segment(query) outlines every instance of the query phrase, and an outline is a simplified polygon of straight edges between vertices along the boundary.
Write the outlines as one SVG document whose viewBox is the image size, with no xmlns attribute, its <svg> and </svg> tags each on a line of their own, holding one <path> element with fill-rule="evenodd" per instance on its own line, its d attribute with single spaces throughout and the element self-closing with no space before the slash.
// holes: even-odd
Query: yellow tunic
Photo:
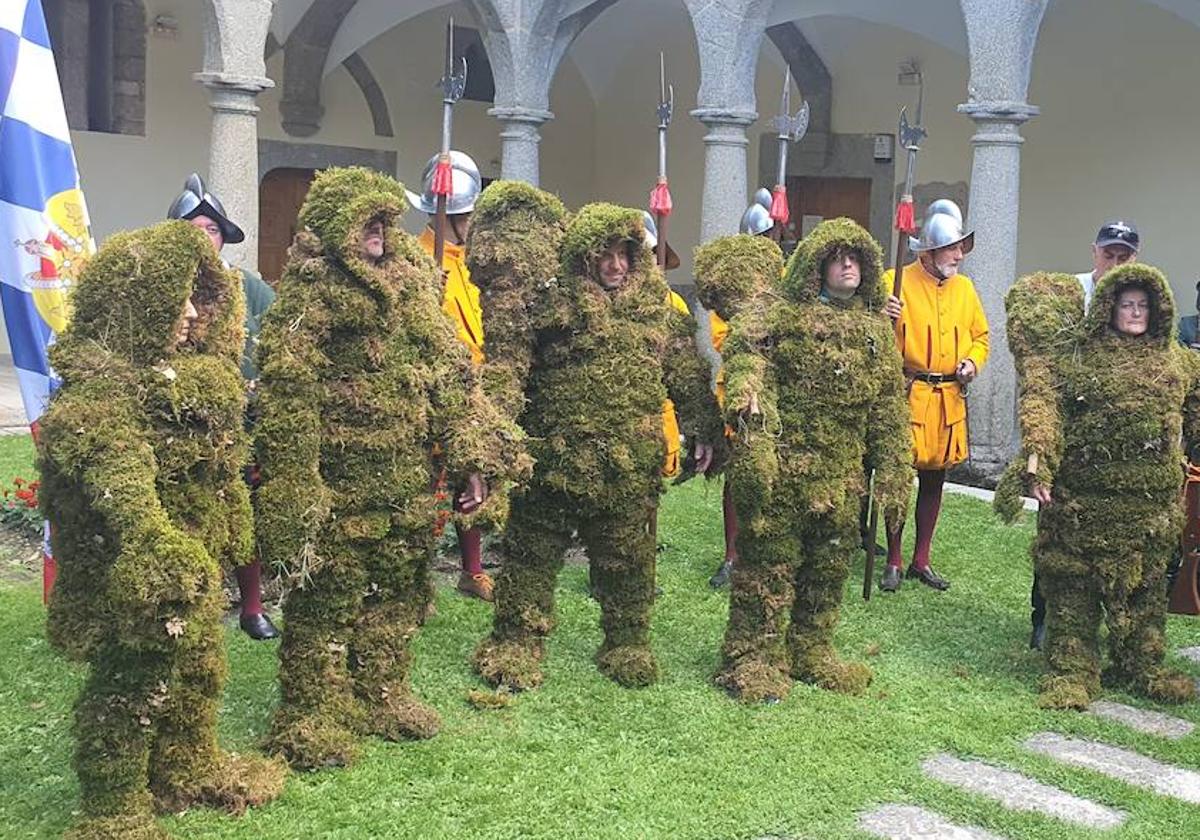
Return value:
<svg viewBox="0 0 1200 840">
<path fill-rule="evenodd" d="M 663 429 L 665 448 L 665 455 L 662 473 L 664 477 L 672 477 L 678 474 L 681 468 L 680 453 L 681 446 L 678 422 L 673 402 L 669 399 L 665 399 L 663 405 Z M 674 309 L 690 317 L 690 310 L 685 300 L 674 291 L 669 291 L 669 302 Z"/>
<path fill-rule="evenodd" d="M 901 295 L 903 305 L 901 318 L 896 326 L 898 344 L 902 353 L 906 374 L 925 372 L 952 375 L 962 360 L 971 359 L 980 373 L 989 355 L 989 328 L 981 303 L 970 279 L 958 274 L 941 283 L 924 269 L 919 260 L 905 266 Z M 965 398 L 958 383 L 936 385 L 914 379 L 909 387 L 909 402 L 912 418 L 912 443 L 914 466 L 918 469 L 943 469 L 966 460 L 968 448 Z M 889 270 L 883 277 L 884 289 L 894 289 L 894 272 Z"/>
<path fill-rule="evenodd" d="M 476 365 L 484 361 L 484 338 L 479 289 L 470 281 L 469 272 L 465 264 L 465 248 L 447 241 L 444 245 L 443 264 L 445 282 L 442 309 L 455 325 L 458 337 L 469 350 Z M 433 230 L 427 227 L 421 234 L 419 241 L 423 249 L 431 256 L 434 252 L 435 239 Z"/>
</svg>

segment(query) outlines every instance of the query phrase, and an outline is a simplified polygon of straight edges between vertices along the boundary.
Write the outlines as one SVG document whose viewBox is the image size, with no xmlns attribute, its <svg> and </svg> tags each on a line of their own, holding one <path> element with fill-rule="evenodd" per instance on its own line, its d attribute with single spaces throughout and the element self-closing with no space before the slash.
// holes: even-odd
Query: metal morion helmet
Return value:
<svg viewBox="0 0 1200 840">
<path fill-rule="evenodd" d="M 643 209 L 642 214 L 645 237 L 647 245 L 653 252 L 657 249 L 658 237 L 657 227 L 653 216 L 647 211 Z M 665 246 L 666 256 L 665 270 L 672 270 L 679 267 L 680 261 L 677 254 L 667 242 Z"/>
<path fill-rule="evenodd" d="M 957 204 L 952 200 L 943 198 L 931 202 L 926 211 L 925 216 L 927 218 L 936 214 L 943 214 L 950 215 L 957 219 L 961 225 L 963 222 L 963 218 L 961 210 Z"/>
<path fill-rule="evenodd" d="M 447 198 L 447 214 L 452 215 L 472 212 L 476 201 L 482 189 L 482 180 L 477 166 L 470 156 L 457 150 L 450 151 L 452 174 L 452 193 Z M 412 207 L 429 215 L 436 213 L 437 198 L 432 191 L 432 182 L 439 155 L 434 155 L 428 162 L 422 174 L 422 193 L 418 195 L 406 189 L 405 191 L 408 201 Z"/>
<path fill-rule="evenodd" d="M 745 210 L 739 226 L 741 234 L 760 235 L 769 231 L 773 227 L 774 223 L 769 214 L 769 209 L 756 201 Z"/>
<path fill-rule="evenodd" d="M 940 199 L 930 204 L 919 237 L 909 237 L 909 249 L 915 253 L 927 252 L 962 242 L 964 255 L 970 253 L 974 245 L 974 231 L 964 232 L 961 212 L 955 203 L 947 199 Z"/>
<path fill-rule="evenodd" d="M 195 217 L 205 215 L 217 223 L 225 244 L 236 244 L 244 241 L 244 233 L 239 226 L 230 220 L 221 202 L 208 191 L 203 181 L 197 173 L 192 173 L 185 181 L 183 190 L 172 203 L 167 212 L 167 219 L 190 220 Z"/>
<path fill-rule="evenodd" d="M 754 193 L 754 202 L 769 210 L 772 203 L 772 192 L 765 187 L 761 187 Z"/>
</svg>

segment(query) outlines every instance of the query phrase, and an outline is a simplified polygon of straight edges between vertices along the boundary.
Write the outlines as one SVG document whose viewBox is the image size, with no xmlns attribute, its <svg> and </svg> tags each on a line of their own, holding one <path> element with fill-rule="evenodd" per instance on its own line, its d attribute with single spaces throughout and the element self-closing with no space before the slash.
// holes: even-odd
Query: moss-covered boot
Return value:
<svg viewBox="0 0 1200 840">
<path fill-rule="evenodd" d="M 505 687 L 514 691 L 534 689 L 542 684 L 542 674 L 539 662 L 544 655 L 541 640 L 531 638 L 520 640 L 511 639 L 501 640 L 492 635 L 481 641 L 472 658 L 473 669 L 492 687 Z"/>
<path fill-rule="evenodd" d="M 239 815 L 248 809 L 275 799 L 282 790 L 287 773 L 287 764 L 278 757 L 270 758 L 254 754 L 220 753 L 208 773 L 189 779 L 186 785 L 169 785 L 151 776 L 151 789 L 155 797 L 155 808 L 161 812 L 179 812 L 198 805 L 217 808 Z"/>
<path fill-rule="evenodd" d="M 618 684 L 627 687 L 645 687 L 657 682 L 659 670 L 656 658 L 648 645 L 621 645 L 614 647 L 602 646 L 596 655 L 597 666 L 601 673 Z"/>
<path fill-rule="evenodd" d="M 1083 674 L 1046 675 L 1042 678 L 1039 689 L 1038 706 L 1045 709 L 1085 711 L 1099 691 L 1098 683 Z"/>
<path fill-rule="evenodd" d="M 306 714 L 294 709 L 288 710 L 281 707 L 276 713 L 263 747 L 269 753 L 281 756 L 295 769 L 314 769 L 350 765 L 357 759 L 359 752 L 358 739 L 355 732 L 344 723 L 329 716 L 317 713 Z"/>
<path fill-rule="evenodd" d="M 790 693 L 792 682 L 784 667 L 767 661 L 760 656 L 751 655 L 735 660 L 726 662 L 714 677 L 714 683 L 725 690 L 733 698 L 747 704 L 781 701 Z"/>
</svg>

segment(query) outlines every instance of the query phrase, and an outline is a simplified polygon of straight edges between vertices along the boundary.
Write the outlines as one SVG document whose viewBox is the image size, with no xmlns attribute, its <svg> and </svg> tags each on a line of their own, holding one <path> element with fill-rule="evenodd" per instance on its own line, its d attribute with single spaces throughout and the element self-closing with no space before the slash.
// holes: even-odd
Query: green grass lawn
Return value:
<svg viewBox="0 0 1200 840">
<path fill-rule="evenodd" d="M 705 585 L 721 553 L 720 488 L 695 481 L 665 497 L 659 531 L 668 546 L 660 556 L 660 581 L 665 591 L 656 608 L 653 639 L 665 676 L 653 689 L 623 690 L 598 676 L 591 659 L 600 640 L 597 606 L 585 596 L 586 569 L 566 568 L 559 585 L 560 626 L 549 644 L 544 686 L 498 711 L 474 711 L 464 700 L 478 684 L 467 663 L 470 650 L 490 626 L 490 607 L 447 590 L 438 593 L 438 612 L 416 641 L 415 689 L 442 712 L 442 733 L 428 743 L 372 743 L 354 768 L 293 776 L 280 799 L 239 819 L 199 810 L 164 820 L 170 831 L 185 838 L 658 838 L 857 837 L 856 814 L 881 802 L 917 803 L 1013 839 L 1064 840 L 1102 836 L 1046 818 L 1015 813 L 921 777 L 919 763 L 939 751 L 996 762 L 1128 812 L 1127 824 L 1102 835 L 1116 840 L 1184 838 L 1200 836 L 1200 808 L 1156 796 L 1022 751 L 1020 741 L 1045 729 L 1099 739 L 1200 770 L 1200 734 L 1172 743 L 1085 715 L 1038 711 L 1034 701 L 1039 658 L 1027 650 L 1030 524 L 1001 526 L 983 503 L 949 494 L 934 550 L 935 567 L 955 582 L 944 595 L 908 583 L 896 596 L 860 600 L 861 557 L 849 583 L 838 641 L 846 655 L 869 661 L 877 676 L 866 697 L 845 698 L 800 685 L 779 705 L 743 707 L 710 686 L 725 620 L 727 596 Z M 43 639 L 44 614 L 35 585 L 0 588 L 0 837 L 52 837 L 70 825 L 78 794 L 70 763 L 71 705 L 82 671 L 60 659 Z M 231 676 L 221 722 L 222 739 L 230 747 L 250 750 L 263 733 L 276 696 L 274 645 L 255 643 L 230 630 Z M 1200 645 L 1200 620 L 1171 618 L 1171 645 Z M 1171 711 L 1200 724 L 1200 706 Z"/>
<path fill-rule="evenodd" d="M 33 463 L 34 451 L 31 437 L 26 433 L 16 435 L 0 435 L 0 489 L 9 489 L 13 487 L 12 480 L 18 477 L 28 480 L 36 478 Z"/>
</svg>

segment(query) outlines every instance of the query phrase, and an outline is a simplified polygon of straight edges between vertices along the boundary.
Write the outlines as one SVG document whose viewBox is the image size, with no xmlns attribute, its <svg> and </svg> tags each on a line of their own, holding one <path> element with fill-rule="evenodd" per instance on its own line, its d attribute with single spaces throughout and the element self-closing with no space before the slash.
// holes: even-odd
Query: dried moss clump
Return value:
<svg viewBox="0 0 1200 840">
<path fill-rule="evenodd" d="M 728 478 L 739 521 L 739 561 L 732 574 L 730 614 L 716 683 L 746 703 L 784 697 L 794 678 L 839 692 L 860 693 L 872 677 L 865 664 L 842 662 L 831 644 L 845 581 L 859 541 L 859 513 L 871 469 L 875 470 L 876 502 L 887 519 L 894 521 L 904 514 L 911 482 L 909 419 L 901 363 L 888 321 L 880 314 L 881 252 L 868 233 L 847 218 L 821 223 L 798 247 L 781 282 L 779 252 L 742 236 L 713 241 L 697 254 L 699 293 L 734 313 L 724 355 L 727 390 L 725 421 L 737 430 Z M 858 291 L 845 302 L 822 295 L 822 272 L 825 261 L 842 248 L 857 253 L 862 279 Z M 764 258 L 740 259 L 751 248 Z M 723 292 L 741 289 L 742 301 Z M 732 271 L 749 275 L 730 279 Z"/>
<path fill-rule="evenodd" d="M 49 604 L 48 633 L 54 646 L 89 665 L 88 677 L 75 705 L 76 769 L 80 780 L 82 821 L 68 834 L 77 838 L 162 837 L 152 813 L 207 804 L 236 812 L 273 798 L 283 785 L 283 764 L 225 753 L 217 747 L 216 718 L 227 667 L 222 639 L 221 565 L 241 565 L 250 560 L 251 524 L 248 492 L 240 476 L 249 452 L 242 428 L 244 395 L 238 364 L 242 343 L 243 305 L 240 278 L 223 267 L 205 236 L 186 222 L 174 221 L 111 237 L 83 272 L 75 297 L 76 317 L 50 353 L 63 384 L 40 423 L 39 450 L 43 512 L 56 526 L 51 538 L 60 573 Z M 175 335 L 189 296 L 199 313 L 186 343 L 179 345 Z"/>
<path fill-rule="evenodd" d="M 431 450 L 439 445 L 452 486 L 461 486 L 470 473 L 481 472 L 494 487 L 529 473 L 520 431 L 483 394 L 467 352 L 442 312 L 439 272 L 414 239 L 395 226 L 405 201 L 401 186 L 390 177 L 362 169 L 330 169 L 316 178 L 299 216 L 306 228 L 292 247 L 277 302 L 267 315 L 260 339 L 260 419 L 256 438 L 262 481 L 258 494 L 260 551 L 295 585 L 285 602 L 280 671 L 282 699 L 268 736 L 268 747 L 300 768 L 349 763 L 357 753 L 357 735 L 368 733 L 390 739 L 431 737 L 440 725 L 437 713 L 414 696 L 409 680 L 411 642 L 431 597 L 429 568 L 437 509 L 433 492 Z M 374 218 L 384 221 L 385 253 L 377 264 L 360 256 L 362 227 Z M 505 494 L 497 491 L 481 508 L 477 518 L 507 507 Z"/>
<path fill-rule="evenodd" d="M 1047 672 L 1042 685 L 1039 704 L 1052 708 L 1086 708 L 1104 683 L 1121 686 L 1163 702 L 1181 702 L 1195 697 L 1195 686 L 1185 674 L 1164 667 L 1165 573 L 1182 529 L 1182 512 L 1178 500 L 1184 458 L 1179 441 L 1186 425 L 1189 443 L 1200 429 L 1200 372 L 1191 353 L 1174 342 L 1174 304 L 1164 275 L 1150 266 L 1124 265 L 1106 274 L 1098 284 L 1090 308 L 1070 342 L 1059 338 L 1059 322 L 1066 328 L 1079 311 L 1078 298 L 1063 279 L 1039 274 L 1022 282 L 1009 298 L 1010 322 L 1018 325 L 1023 431 L 1030 435 L 1022 450 L 1040 455 L 1037 480 L 1052 489 L 1052 502 L 1041 509 L 1034 553 L 1041 589 L 1048 603 Z M 1110 326 L 1117 296 L 1130 286 L 1146 290 L 1150 303 L 1149 329 L 1141 336 L 1122 335 Z M 1108 625 L 1109 664 L 1102 673 L 1099 637 L 1101 619 Z M 1053 449 L 1061 439 L 1061 457 Z"/>
<path fill-rule="evenodd" d="M 507 415 L 516 419 L 524 408 L 526 385 L 534 347 L 530 310 L 533 299 L 556 277 L 558 250 L 565 226 L 566 210 L 558 198 L 521 181 L 499 181 L 490 185 L 477 202 L 467 243 L 467 264 L 473 281 L 479 288 L 484 321 L 488 326 L 485 348 L 486 360 L 482 373 L 485 391 Z"/>
<path fill-rule="evenodd" d="M 1028 467 L 1036 466 L 1036 480 L 1049 486 L 1061 460 L 1063 447 L 1060 398 L 1063 364 L 1076 351 L 1084 310 L 1083 289 L 1074 275 L 1039 272 L 1020 279 L 1006 294 L 1007 331 L 1018 374 L 1019 391 L 1018 400 L 1022 445 L 1020 451 L 1006 470 L 997 489 L 994 506 L 1003 519 L 1014 522 L 1022 509 L 1021 493 L 1028 490 Z M 1037 455 L 1031 464 L 1030 455 Z"/>
<path fill-rule="evenodd" d="M 638 686 L 654 682 L 658 668 L 647 639 L 654 588 L 655 541 L 651 527 L 661 489 L 663 399 L 671 396 L 681 416 L 683 433 L 711 443 L 720 437 L 720 420 L 709 384 L 709 371 L 694 345 L 694 321 L 670 307 L 667 287 L 646 245 L 639 211 L 597 203 L 581 209 L 563 233 L 556 279 L 546 281 L 557 269 L 537 242 L 526 242 L 527 251 L 507 259 L 539 285 L 528 312 L 532 342 L 522 421 L 536 465 L 531 483 L 515 496 L 504 544 L 504 563 L 497 579 L 494 632 L 477 647 L 474 666 L 489 683 L 523 690 L 540 684 L 543 641 L 554 625 L 554 584 L 574 530 L 588 550 L 595 592 L 601 605 L 604 641 L 596 657 L 600 670 L 621 685 Z M 619 290 L 606 292 L 595 279 L 600 254 L 613 242 L 625 243 L 631 256 L 629 274 Z M 506 342 L 508 325 L 487 322 L 488 342 Z M 511 226 L 500 213 L 495 221 L 477 219 L 475 236 L 483 238 L 488 224 Z M 514 202 L 514 213 L 527 212 Z"/>
</svg>

